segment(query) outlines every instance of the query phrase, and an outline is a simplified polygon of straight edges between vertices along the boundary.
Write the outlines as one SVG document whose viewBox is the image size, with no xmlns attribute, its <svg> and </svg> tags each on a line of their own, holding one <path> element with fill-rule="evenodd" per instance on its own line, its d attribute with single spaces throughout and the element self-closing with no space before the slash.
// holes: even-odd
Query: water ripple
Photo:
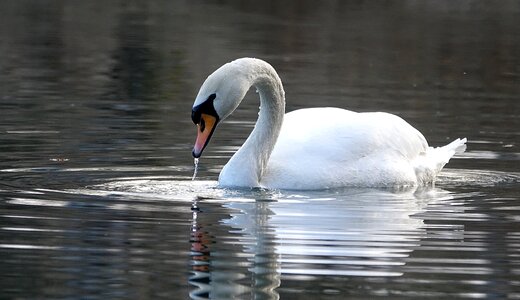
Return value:
<svg viewBox="0 0 520 300">
<path fill-rule="evenodd" d="M 512 185 L 520 183 L 520 172 L 510 172 L 508 173 L 499 171 L 487 170 L 454 169 L 445 168 L 438 177 L 437 184 L 444 186 L 452 186 L 457 187 L 459 186 L 466 187 L 470 186 L 475 187 L 488 187 L 495 186 Z"/>
</svg>

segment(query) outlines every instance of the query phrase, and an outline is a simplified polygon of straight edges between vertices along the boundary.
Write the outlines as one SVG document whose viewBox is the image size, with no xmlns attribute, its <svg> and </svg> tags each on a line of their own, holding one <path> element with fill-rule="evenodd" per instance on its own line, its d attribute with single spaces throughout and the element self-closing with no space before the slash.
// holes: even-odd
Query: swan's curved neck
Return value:
<svg viewBox="0 0 520 300">
<path fill-rule="evenodd" d="M 281 81 L 274 69 L 269 64 L 263 65 L 255 65 L 249 74 L 248 80 L 250 83 L 248 89 L 252 86 L 256 88 L 260 97 L 260 109 L 258 119 L 253 130 L 243 145 L 233 156 L 223 169 L 219 177 L 219 183 L 223 186 L 248 187 L 259 186 L 264 171 L 281 129 L 285 112 L 285 99 L 284 92 Z"/>
</svg>

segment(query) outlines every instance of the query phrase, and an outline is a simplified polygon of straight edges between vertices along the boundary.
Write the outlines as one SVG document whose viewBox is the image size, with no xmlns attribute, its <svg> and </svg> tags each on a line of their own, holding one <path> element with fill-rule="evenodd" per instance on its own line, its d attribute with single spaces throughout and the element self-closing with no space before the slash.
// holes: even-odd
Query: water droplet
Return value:
<svg viewBox="0 0 520 300">
<path fill-rule="evenodd" d="M 196 180 L 195 179 L 197 175 L 198 170 L 199 158 L 194 158 L 194 173 L 192 179 L 192 180 Z"/>
</svg>

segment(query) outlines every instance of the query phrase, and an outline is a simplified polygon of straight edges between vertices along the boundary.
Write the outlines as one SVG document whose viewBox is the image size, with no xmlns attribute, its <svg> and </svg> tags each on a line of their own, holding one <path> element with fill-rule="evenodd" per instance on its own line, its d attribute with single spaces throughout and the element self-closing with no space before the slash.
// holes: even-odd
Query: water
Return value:
<svg viewBox="0 0 520 300">
<path fill-rule="evenodd" d="M 520 61 L 519 4 L 513 0 L 493 4 L 479 1 L 322 2 L 308 1 L 227 2 L 209 1 L 203 3 L 150 1 L 141 3 L 14 1 L 0 3 L 0 92 L 0 299 L 74 298 L 105 299 L 250 299 L 389 299 L 520 298 L 520 210 L 519 129 Z M 215 184 L 219 171 L 251 130 L 258 111 L 257 95 L 252 91 L 233 117 L 219 126 L 198 167 L 197 177 L 193 182 L 194 166 L 191 151 L 197 130 L 190 120 L 191 106 L 200 84 L 210 72 L 225 62 L 244 55 L 267 59 L 279 72 L 286 90 L 288 111 L 308 106 L 337 106 L 359 111 L 387 111 L 400 115 L 425 134 L 431 145 L 440 146 L 458 137 L 468 137 L 468 150 L 451 161 L 434 187 L 403 190 L 352 189 L 306 192 L 257 190 L 243 191 L 219 189 Z"/>
<path fill-rule="evenodd" d="M 198 172 L 199 158 L 194 158 L 194 170 L 193 174 L 192 181 L 195 180 Z"/>
</svg>

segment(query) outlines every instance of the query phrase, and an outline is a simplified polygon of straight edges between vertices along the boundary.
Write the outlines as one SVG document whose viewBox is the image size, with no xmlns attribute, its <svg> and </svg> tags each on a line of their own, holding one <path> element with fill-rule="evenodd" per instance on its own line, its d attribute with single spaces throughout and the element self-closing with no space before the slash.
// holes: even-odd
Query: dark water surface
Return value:
<svg viewBox="0 0 520 300">
<path fill-rule="evenodd" d="M 518 1 L 319 1 L 267 1 L 8 1 L 1 1 L 0 12 L 0 298 L 5 299 L 234 299 L 419 299 L 487 298 L 492 299 L 520 299 L 520 5 Z M 312 106 L 335 106 L 360 111 L 387 111 L 400 115 L 425 134 L 431 145 L 442 145 L 458 137 L 468 137 L 468 152 L 453 158 L 434 188 L 402 190 L 349 189 L 308 192 L 223 190 L 216 187 L 216 178 L 223 165 L 251 131 L 259 104 L 252 92 L 233 117 L 221 125 L 200 163 L 198 178 L 192 182 L 193 164 L 191 149 L 196 133 L 190 118 L 191 106 L 200 84 L 210 72 L 225 62 L 245 55 L 267 59 L 279 72 L 285 86 L 288 110 Z"/>
</svg>

